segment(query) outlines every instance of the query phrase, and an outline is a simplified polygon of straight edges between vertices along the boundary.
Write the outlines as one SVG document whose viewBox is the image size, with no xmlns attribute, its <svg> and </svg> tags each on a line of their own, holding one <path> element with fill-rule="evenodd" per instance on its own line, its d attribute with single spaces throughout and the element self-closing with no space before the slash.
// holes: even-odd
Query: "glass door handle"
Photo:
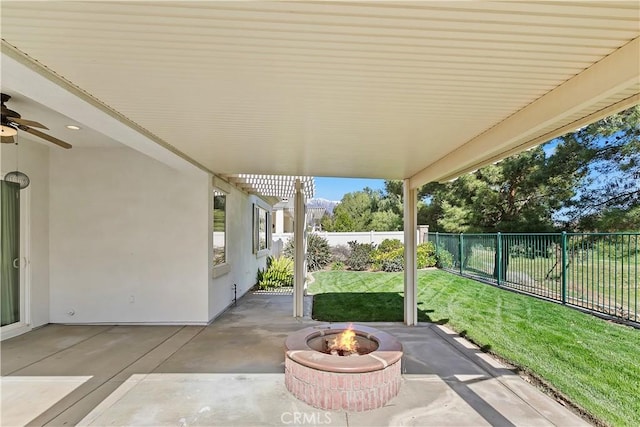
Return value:
<svg viewBox="0 0 640 427">
<path fill-rule="evenodd" d="M 15 258 L 13 261 L 13 267 L 16 268 L 20 268 L 20 262 L 19 258 Z"/>
</svg>

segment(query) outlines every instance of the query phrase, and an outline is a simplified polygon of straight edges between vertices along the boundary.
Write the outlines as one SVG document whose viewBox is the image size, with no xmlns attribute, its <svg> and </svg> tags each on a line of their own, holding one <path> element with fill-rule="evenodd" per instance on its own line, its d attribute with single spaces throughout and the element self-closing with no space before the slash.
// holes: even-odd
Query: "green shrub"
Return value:
<svg viewBox="0 0 640 427">
<path fill-rule="evenodd" d="M 378 271 L 380 270 L 385 271 L 402 271 L 389 266 L 386 268 L 393 268 L 390 270 L 385 269 L 385 265 L 390 263 L 395 264 L 398 259 L 403 263 L 404 257 L 404 248 L 402 247 L 393 249 L 389 246 L 387 246 L 388 251 L 381 251 L 379 247 L 371 254 L 372 264 L 372 269 Z"/>
<path fill-rule="evenodd" d="M 327 239 L 313 233 L 308 235 L 307 244 L 307 266 L 310 272 L 322 269 L 331 263 L 331 251 Z"/>
<path fill-rule="evenodd" d="M 372 255 L 372 264 L 374 269 L 389 272 L 403 271 L 404 267 L 404 246 L 397 247 L 397 244 L 384 246 L 389 249 L 387 252 L 381 251 L 379 246 Z M 417 268 L 422 269 L 436 265 L 435 247 L 432 242 L 425 242 L 417 246 Z"/>
<path fill-rule="evenodd" d="M 439 245 L 436 258 L 436 266 L 439 268 L 449 268 L 453 267 L 454 263 L 454 257 L 443 245 Z"/>
<path fill-rule="evenodd" d="M 421 269 L 435 266 L 437 262 L 435 250 L 435 246 L 433 242 L 425 242 L 417 245 L 417 268 Z"/>
<path fill-rule="evenodd" d="M 258 285 L 260 289 L 287 287 L 293 286 L 294 276 L 294 265 L 293 260 L 285 257 L 280 257 L 276 259 L 269 257 L 267 260 L 267 268 L 264 270 L 258 270 Z"/>
<path fill-rule="evenodd" d="M 307 236 L 307 255 L 306 253 L 307 269 L 310 271 L 315 271 L 320 270 L 327 266 L 331 261 L 332 256 L 327 239 L 312 233 Z M 284 252 L 284 256 L 290 259 L 294 259 L 295 249 L 293 239 L 289 239 L 285 245 Z"/>
<path fill-rule="evenodd" d="M 262 281 L 263 283 L 265 271 L 268 270 L 272 263 L 274 258 L 273 256 L 268 256 L 266 262 L 266 267 L 265 269 L 261 269 L 259 268 L 257 272 L 257 279 L 256 284 L 258 284 L 259 285 Z"/>
<path fill-rule="evenodd" d="M 381 266 L 381 270 L 385 272 L 399 272 L 404 270 L 404 257 L 395 257 L 397 258 L 383 260 Z"/>
<path fill-rule="evenodd" d="M 399 239 L 385 239 L 380 244 L 371 254 L 372 266 L 372 270 L 379 271 L 402 271 L 402 268 L 398 270 L 398 265 L 403 264 L 404 254 L 404 245 Z"/>
<path fill-rule="evenodd" d="M 336 261 L 331 264 L 331 270 L 336 271 L 340 271 L 345 270 L 346 266 L 345 265 L 342 261 Z"/>
<path fill-rule="evenodd" d="M 346 263 L 348 267 L 352 270 L 358 271 L 362 271 L 368 269 L 372 262 L 371 255 L 375 248 L 375 245 L 370 243 L 367 244 L 363 243 L 359 243 L 356 241 L 347 242 L 351 250 L 349 258 Z"/>
<path fill-rule="evenodd" d="M 376 251 L 380 253 L 385 253 L 394 251 L 399 249 L 403 249 L 404 247 L 403 243 L 398 239 L 385 239 L 377 246 Z"/>
</svg>

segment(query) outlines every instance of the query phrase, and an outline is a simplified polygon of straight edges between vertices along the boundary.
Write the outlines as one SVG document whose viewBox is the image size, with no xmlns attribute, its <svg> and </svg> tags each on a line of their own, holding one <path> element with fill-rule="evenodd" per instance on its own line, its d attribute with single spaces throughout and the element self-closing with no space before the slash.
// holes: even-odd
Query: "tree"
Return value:
<svg viewBox="0 0 640 427">
<path fill-rule="evenodd" d="M 344 195 L 340 203 L 334 208 L 333 217 L 333 230 L 338 232 L 355 231 L 368 231 L 368 226 L 371 221 L 372 211 L 372 201 L 369 193 L 363 190 L 358 192 L 348 193 Z"/>
<path fill-rule="evenodd" d="M 383 211 L 374 212 L 372 215 L 371 221 L 369 226 L 370 230 L 379 231 L 397 231 L 402 230 L 403 226 L 403 219 L 399 215 L 394 212 L 387 210 L 381 210 Z"/>
<path fill-rule="evenodd" d="M 567 226 L 582 229 L 592 230 L 615 225 L 611 221 L 607 221 L 612 215 L 620 219 L 634 221 L 634 208 L 640 206 L 640 106 L 636 106 L 582 128 L 573 133 L 562 136 L 557 141 L 554 157 L 571 160 L 571 165 L 583 175 L 575 197 L 568 201 L 562 213 Z M 640 222 L 628 224 L 631 229 L 640 230 Z M 627 218 L 623 218 L 627 212 L 631 215 Z"/>
<path fill-rule="evenodd" d="M 637 232 L 640 228 L 640 204 L 627 209 L 619 208 L 610 208 L 588 216 L 581 218 L 580 223 L 580 228 L 588 230 L 605 230 L 608 232 L 617 232 L 632 231 Z"/>
<path fill-rule="evenodd" d="M 560 227 L 590 229 L 612 230 L 615 218 L 628 229 L 640 229 L 635 208 L 640 205 L 640 107 L 636 106 L 556 139 L 546 144 L 515 155 L 446 184 L 430 183 L 418 190 L 426 203 L 422 213 L 432 230 L 455 232 L 537 232 L 552 231 Z"/>
<path fill-rule="evenodd" d="M 453 232 L 512 232 L 551 231 L 554 227 L 552 214 L 561 207 L 564 201 L 571 198 L 575 193 L 574 188 L 580 176 L 569 169 L 559 167 L 551 157 L 546 156 L 544 149 L 537 147 L 506 159 L 494 165 L 487 166 L 473 173 L 462 176 L 453 182 L 442 184 L 433 184 L 423 187 L 422 191 L 429 200 L 427 212 L 436 222 L 430 224 L 434 230 Z"/>
<path fill-rule="evenodd" d="M 324 231 L 331 232 L 335 231 L 334 220 L 332 215 L 327 212 L 325 212 L 320 220 L 321 228 Z"/>
</svg>

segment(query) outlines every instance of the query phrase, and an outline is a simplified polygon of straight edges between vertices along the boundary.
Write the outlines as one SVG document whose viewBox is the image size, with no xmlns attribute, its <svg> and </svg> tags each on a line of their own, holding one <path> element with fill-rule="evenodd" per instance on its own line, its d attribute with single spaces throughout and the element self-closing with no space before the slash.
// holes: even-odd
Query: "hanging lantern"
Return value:
<svg viewBox="0 0 640 427">
<path fill-rule="evenodd" d="M 28 187 L 30 183 L 30 180 L 28 176 L 22 172 L 18 171 L 14 171 L 7 173 L 4 177 L 4 181 L 9 182 L 15 183 L 19 185 L 20 189 L 24 189 Z"/>
<path fill-rule="evenodd" d="M 19 171 L 19 149 L 17 136 L 16 134 L 14 141 L 16 149 L 16 170 L 8 173 L 3 177 L 4 181 L 18 184 L 21 190 L 26 188 L 30 185 L 30 180 L 28 176 L 24 173 Z"/>
</svg>

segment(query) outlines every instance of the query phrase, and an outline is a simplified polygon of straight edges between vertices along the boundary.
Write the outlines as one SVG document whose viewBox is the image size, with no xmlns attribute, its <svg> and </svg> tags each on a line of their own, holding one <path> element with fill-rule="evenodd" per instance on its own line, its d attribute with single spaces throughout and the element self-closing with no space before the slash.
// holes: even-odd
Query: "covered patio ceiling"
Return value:
<svg viewBox="0 0 640 427">
<path fill-rule="evenodd" d="M 640 102 L 640 2 L 625 2 L 253 2 L 26 2 L 2 1 L 3 92 L 33 100 L 73 118 L 78 107 L 64 97 L 70 94 L 201 168 L 222 176 L 246 173 L 276 175 L 361 177 L 409 179 L 411 189 L 433 180 L 447 180 Z M 11 61 L 63 87 L 65 93 L 45 90 L 29 82 L 30 74 L 4 70 Z"/>
</svg>

